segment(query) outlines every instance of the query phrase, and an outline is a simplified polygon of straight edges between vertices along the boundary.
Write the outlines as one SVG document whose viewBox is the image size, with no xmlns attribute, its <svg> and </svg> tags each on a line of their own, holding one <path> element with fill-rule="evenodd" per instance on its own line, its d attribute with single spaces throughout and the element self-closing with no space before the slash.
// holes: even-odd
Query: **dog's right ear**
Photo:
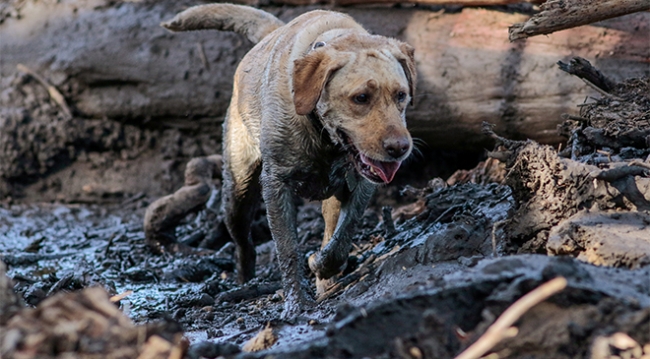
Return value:
<svg viewBox="0 0 650 359">
<path fill-rule="evenodd" d="M 314 110 L 324 88 L 333 73 L 345 65 L 348 61 L 349 57 L 339 53 L 333 55 L 323 49 L 319 51 L 315 51 L 301 58 L 294 61 L 293 78 L 293 99 L 296 112 L 299 115 L 307 115 Z"/>
</svg>

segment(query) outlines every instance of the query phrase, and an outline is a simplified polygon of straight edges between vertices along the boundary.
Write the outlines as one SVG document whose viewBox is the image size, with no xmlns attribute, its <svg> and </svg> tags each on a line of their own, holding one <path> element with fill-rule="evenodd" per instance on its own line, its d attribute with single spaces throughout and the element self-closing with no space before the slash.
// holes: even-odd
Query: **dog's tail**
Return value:
<svg viewBox="0 0 650 359">
<path fill-rule="evenodd" d="M 162 26 L 171 31 L 186 31 L 212 29 L 237 32 L 245 36 L 254 43 L 257 43 L 276 29 L 284 25 L 282 21 L 269 13 L 252 7 L 220 3 L 195 6 L 188 9 L 178 14 L 172 19 L 161 23 Z"/>
</svg>

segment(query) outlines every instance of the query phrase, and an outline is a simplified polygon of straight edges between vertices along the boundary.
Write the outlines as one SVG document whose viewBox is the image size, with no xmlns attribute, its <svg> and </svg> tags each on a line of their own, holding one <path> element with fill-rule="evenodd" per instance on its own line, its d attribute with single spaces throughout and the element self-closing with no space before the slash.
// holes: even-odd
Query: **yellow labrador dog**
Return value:
<svg viewBox="0 0 650 359">
<path fill-rule="evenodd" d="M 309 266 L 316 276 L 318 295 L 326 289 L 330 280 L 344 268 L 348 258 L 355 222 L 362 216 L 376 185 L 391 182 L 402 161 L 412 152 L 412 139 L 406 127 L 405 110 L 414 95 L 416 75 L 412 46 L 394 39 L 370 34 L 349 16 L 342 13 L 316 10 L 306 13 L 285 24 L 270 14 L 250 7 L 227 4 L 213 4 L 192 7 L 161 25 L 173 31 L 208 29 L 232 30 L 246 36 L 257 45 L 243 58 L 236 71 L 232 98 L 224 124 L 223 202 L 226 225 L 237 246 L 237 278 L 243 283 L 255 276 L 255 251 L 250 236 L 251 220 L 262 196 L 265 201 L 270 228 L 276 245 L 285 293 L 285 317 L 298 314 L 311 300 L 303 283 L 302 257 L 297 250 L 296 214 L 296 196 L 321 201 L 326 227 L 321 250 L 309 258 Z"/>
</svg>

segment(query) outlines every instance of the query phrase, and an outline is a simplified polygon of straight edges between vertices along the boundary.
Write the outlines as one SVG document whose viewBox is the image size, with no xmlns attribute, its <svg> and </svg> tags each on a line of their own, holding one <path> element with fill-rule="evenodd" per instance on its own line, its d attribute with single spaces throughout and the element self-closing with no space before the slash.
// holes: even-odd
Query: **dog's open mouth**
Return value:
<svg viewBox="0 0 650 359">
<path fill-rule="evenodd" d="M 380 184 L 382 183 L 387 184 L 392 181 L 401 164 L 401 161 L 386 162 L 373 159 L 364 154 L 354 145 L 349 137 L 344 132 L 339 130 L 338 133 L 342 139 L 346 149 L 351 157 L 351 161 L 355 166 L 358 172 L 363 176 L 372 182 Z"/>
</svg>

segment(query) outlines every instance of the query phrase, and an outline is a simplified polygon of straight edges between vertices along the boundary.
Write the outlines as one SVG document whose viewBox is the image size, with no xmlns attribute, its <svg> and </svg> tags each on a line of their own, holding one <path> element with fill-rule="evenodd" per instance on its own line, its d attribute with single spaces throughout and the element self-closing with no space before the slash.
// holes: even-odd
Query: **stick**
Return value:
<svg viewBox="0 0 650 359">
<path fill-rule="evenodd" d="M 518 300 L 509 307 L 488 329 L 478 340 L 454 359 L 476 359 L 482 356 L 502 340 L 506 337 L 512 337 L 517 330 L 511 326 L 524 314 L 534 306 L 545 300 L 565 288 L 567 284 L 567 280 L 562 277 L 558 277 L 541 285 Z"/>
<path fill-rule="evenodd" d="M 22 64 L 18 64 L 17 67 L 18 70 L 29 75 L 35 79 L 40 83 L 47 89 L 48 93 L 52 99 L 56 102 L 63 112 L 67 119 L 72 119 L 72 114 L 67 104 L 63 95 L 52 85 L 46 80 L 38 74 Z"/>
<path fill-rule="evenodd" d="M 521 23 L 517 23 L 509 27 L 509 40 L 512 41 L 538 35 L 547 34 L 566 29 L 588 24 L 636 12 L 650 10 L 650 2 L 647 0 L 574 0 L 570 1 L 562 0 L 549 0 L 540 6 L 541 12 L 531 17 L 528 21 Z"/>
<path fill-rule="evenodd" d="M 281 284 L 278 282 L 273 282 L 271 283 L 255 284 L 249 285 L 224 292 L 218 295 L 215 301 L 216 303 L 225 302 L 239 302 L 245 300 L 257 298 L 261 296 L 275 293 L 277 290 L 281 289 Z"/>
<path fill-rule="evenodd" d="M 643 162 L 636 160 L 631 162 L 630 162 L 628 166 L 636 166 L 643 167 L 649 169 L 650 169 L 650 163 Z"/>
<path fill-rule="evenodd" d="M 644 175 L 648 168 L 644 166 L 639 166 L 631 164 L 627 166 L 616 167 L 608 170 L 604 170 L 597 173 L 594 177 L 597 179 L 605 181 L 610 183 L 627 176 L 640 176 Z"/>
<path fill-rule="evenodd" d="M 110 302 L 114 303 L 118 302 L 128 296 L 134 293 L 133 292 L 132 290 L 128 290 L 124 292 L 123 293 L 115 295 L 109 298 Z"/>
<path fill-rule="evenodd" d="M 616 83 L 608 78 L 597 69 L 591 65 L 589 61 L 580 57 L 574 57 L 567 63 L 560 61 L 556 62 L 560 69 L 583 80 L 586 84 L 606 97 L 610 97 L 620 101 L 623 99 L 614 95 L 611 92 L 615 89 Z"/>
<path fill-rule="evenodd" d="M 198 42 L 197 45 L 200 58 L 205 69 L 208 71 L 210 70 L 209 63 L 208 63 L 202 43 Z"/>
<path fill-rule="evenodd" d="M 265 327 L 261 326 L 263 327 L 257 326 L 250 328 L 231 335 L 225 337 L 219 338 L 219 343 L 224 343 L 236 338 L 242 335 L 248 334 L 264 328 Z"/>
</svg>

